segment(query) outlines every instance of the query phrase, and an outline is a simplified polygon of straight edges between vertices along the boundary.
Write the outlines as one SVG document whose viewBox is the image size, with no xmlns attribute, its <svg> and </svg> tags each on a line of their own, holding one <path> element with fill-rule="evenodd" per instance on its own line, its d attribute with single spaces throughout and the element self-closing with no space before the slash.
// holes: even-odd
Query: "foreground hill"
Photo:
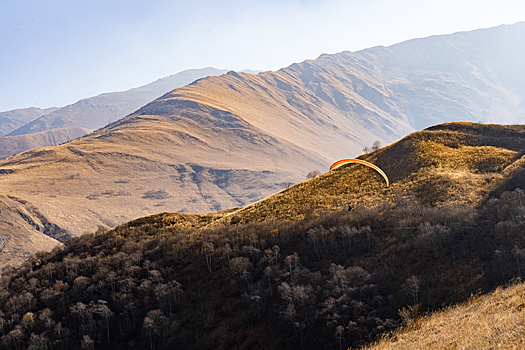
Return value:
<svg viewBox="0 0 525 350">
<path fill-rule="evenodd" d="M 491 196 L 524 185 L 525 126 L 518 125 L 508 126 L 491 124 L 457 123 L 451 123 L 434 126 L 409 135 L 401 140 L 370 154 L 359 157 L 377 165 L 388 174 L 391 185 L 387 189 L 383 178 L 372 169 L 357 165 L 346 165 L 352 172 L 336 170 L 323 174 L 319 177 L 296 185 L 269 198 L 234 211 L 229 216 L 238 216 L 241 223 L 257 221 L 284 220 L 294 221 L 305 217 L 304 208 L 329 211 L 353 205 L 362 204 L 368 206 L 383 200 L 394 202 L 399 195 L 410 195 L 415 203 L 434 206 L 457 206 L 476 207 L 482 204 Z"/>
<path fill-rule="evenodd" d="M 454 123 L 437 126 L 411 135 L 364 158 L 379 164 L 391 176 L 391 187 L 367 168 L 350 165 L 302 183 L 241 209 L 232 209 L 206 214 L 161 213 L 135 220 L 108 231 L 102 230 L 65 241 L 64 245 L 33 255 L 18 269 L 4 268 L 0 286 L 0 348 L 33 348 L 170 349 L 179 347 L 189 349 L 337 349 L 361 346 L 404 323 L 413 324 L 419 310 L 426 312 L 466 300 L 474 293 L 485 293 L 522 275 L 525 261 L 525 206 L 523 155 L 525 127 Z M 478 317 L 475 311 L 492 307 L 503 316 L 521 312 L 520 292 L 509 291 L 498 300 L 477 304 L 471 299 L 467 316 L 450 316 L 459 326 Z M 511 322 L 500 322 L 483 330 L 485 338 L 493 331 L 490 341 L 512 339 L 520 330 Z M 454 330 L 441 329 L 441 333 L 418 341 L 447 339 L 454 336 Z M 427 334 L 426 327 L 440 321 L 421 320 L 419 334 Z M 42 217 L 36 209 L 24 210 L 27 217 Z M 415 337 L 409 333 L 399 333 L 396 342 Z M 58 228 L 39 221 L 59 238 Z M 13 196 L 9 200 L 24 204 Z M 349 212 L 346 203 L 355 206 Z"/>
<path fill-rule="evenodd" d="M 257 75 L 231 72 L 217 77 L 209 77 L 172 91 L 149 103 L 133 113 L 83 138 L 58 147 L 34 150 L 0 162 L 0 193 L 16 197 L 34 207 L 50 222 L 72 235 L 102 227 L 111 227 L 137 217 L 162 212 L 205 212 L 245 206 L 301 180 L 309 171 L 326 169 L 334 160 L 358 155 L 362 148 L 377 140 L 388 143 L 398 140 L 418 128 L 442 120 L 468 119 L 473 120 L 496 118 L 503 120 L 520 116 L 523 98 L 523 55 L 525 23 L 414 40 L 389 47 L 379 47 L 353 53 L 345 52 L 295 64 L 275 72 L 264 72 Z M 438 173 L 430 159 L 435 145 L 444 148 L 434 155 L 440 160 L 441 151 L 454 152 L 454 145 L 445 141 L 425 142 L 426 131 L 397 146 L 367 158 L 387 168 L 394 181 L 392 188 L 382 194 L 393 199 L 396 192 L 423 186 L 416 192 L 433 191 L 430 205 L 449 202 L 477 204 L 501 182 L 504 167 L 519 158 L 521 141 L 516 139 L 516 146 L 490 145 L 494 159 L 478 164 L 475 158 L 484 155 L 485 149 L 473 144 L 461 149 L 461 157 L 472 156 L 473 160 L 447 165 Z M 371 188 L 364 186 L 357 192 L 339 195 L 333 186 L 319 202 L 325 208 L 358 201 L 369 201 L 363 194 L 372 192 Z M 263 210 L 269 219 L 300 216 L 297 212 L 276 211 L 257 206 L 242 209 L 247 216 L 252 211 Z M 310 185 L 304 185 L 304 191 L 297 194 L 299 200 L 308 192 Z M 460 138 L 461 133 L 449 130 L 442 133 Z M 449 193 L 452 197 L 443 196 L 442 184 Z"/>
<path fill-rule="evenodd" d="M 392 335 L 365 349 L 369 350 L 406 349 L 440 349 L 463 348 L 482 349 L 487 348 L 510 349 L 520 349 L 525 347 L 525 330 L 523 318 L 523 311 L 525 307 L 525 286 L 521 283 L 505 288 L 499 288 L 491 294 L 483 296 L 476 295 L 461 305 L 449 308 L 441 312 L 410 321 L 409 327 Z"/>
</svg>

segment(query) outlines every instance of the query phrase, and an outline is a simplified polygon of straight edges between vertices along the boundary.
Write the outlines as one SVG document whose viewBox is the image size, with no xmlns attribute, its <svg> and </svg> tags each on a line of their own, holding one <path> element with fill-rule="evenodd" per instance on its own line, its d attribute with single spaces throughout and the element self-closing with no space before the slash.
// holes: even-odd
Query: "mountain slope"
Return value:
<svg viewBox="0 0 525 350">
<path fill-rule="evenodd" d="M 481 296 L 474 296 L 464 303 L 425 317 L 416 321 L 411 327 L 397 332 L 364 349 L 368 350 L 407 349 L 440 349 L 463 348 L 474 348 L 478 349 L 496 347 L 500 349 L 521 349 L 525 344 L 525 333 L 523 325 L 523 315 L 525 287 L 522 283 L 503 288 L 499 288 L 489 295 Z"/>
<path fill-rule="evenodd" d="M 58 147 L 34 150 L 0 162 L 1 179 L 0 192 L 16 196 L 33 204 L 53 223 L 74 235 L 100 227 L 110 227 L 134 218 L 163 211 L 184 212 L 202 212 L 242 206 L 254 202 L 301 180 L 309 171 L 326 169 L 334 160 L 358 155 L 363 147 L 377 140 L 388 143 L 398 140 L 418 127 L 438 120 L 508 118 L 519 112 L 523 97 L 520 79 L 510 78 L 509 60 L 500 62 L 497 50 L 520 58 L 525 23 L 410 41 L 387 48 L 379 47 L 354 53 L 345 52 L 295 64 L 275 72 L 264 72 L 256 75 L 232 72 L 218 77 L 208 77 L 167 93 L 131 114 L 83 138 Z M 440 135 L 427 130 L 389 148 L 393 153 L 378 152 L 365 158 L 382 165 L 393 178 L 393 188 L 381 190 L 385 197 L 394 198 L 397 189 L 404 191 L 420 185 L 435 193 L 419 200 L 433 204 L 477 204 L 487 194 L 503 185 L 502 166 L 510 164 L 520 157 L 521 150 L 496 145 L 487 164 L 468 162 L 437 169 L 417 166 L 432 164 L 433 149 L 454 154 L 454 145 L 444 141 L 425 143 L 420 138 Z M 302 207 L 276 212 L 271 207 L 258 209 L 258 205 L 242 209 L 249 220 L 253 210 L 260 221 L 262 217 L 284 219 L 304 214 L 303 206 L 309 202 L 310 185 L 301 185 L 305 193 L 295 192 Z M 320 207 L 334 207 L 336 203 L 372 202 L 367 195 L 377 188 L 365 183 L 358 191 L 340 196 L 337 191 L 346 188 L 344 181 L 339 189 L 331 188 L 319 202 Z M 455 156 L 482 160 L 485 149 L 473 145 Z M 522 73 L 522 61 L 515 60 L 516 77 Z M 454 140 L 461 134 L 448 130 L 442 134 Z M 384 161 L 387 154 L 397 159 L 396 165 Z M 355 179 L 338 174 L 354 187 Z"/>
<path fill-rule="evenodd" d="M 504 25 L 492 28 L 412 40 L 391 46 L 388 50 L 384 73 L 388 81 L 387 86 L 399 99 L 398 103 L 404 110 L 412 125 L 418 129 L 439 123 L 455 121 L 490 122 L 511 124 L 524 122 L 525 114 L 525 86 L 522 79 L 525 75 L 525 22 L 520 22 L 513 25 Z"/>
<path fill-rule="evenodd" d="M 5 246 L 0 249 L 0 263 L 3 267 L 8 264 L 12 266 L 20 266 L 30 255 L 43 250 L 49 251 L 70 237 L 62 232 L 56 225 L 50 224 L 39 211 L 26 202 L 15 197 L 0 195 L 0 237 L 8 239 Z"/>
<path fill-rule="evenodd" d="M 418 311 L 427 312 L 466 300 L 475 293 L 485 293 L 520 276 L 525 258 L 525 191 L 515 186 L 525 187 L 523 126 L 482 125 L 469 123 L 449 123 L 415 133 L 364 158 L 382 166 L 393 182 L 389 189 L 382 178 L 365 166 L 349 165 L 297 185 L 244 208 L 205 214 L 162 213 L 137 219 L 108 231 L 102 230 L 69 240 L 51 252 L 37 252 L 18 269 L 4 269 L 0 287 L 0 318 L 12 322 L 0 322 L 0 349 L 8 349 L 16 343 L 21 350 L 41 344 L 68 349 L 86 343 L 102 349 L 182 348 L 189 349 L 251 349 L 358 348 L 405 323 L 425 337 L 417 341 L 413 333 L 397 333 L 395 346 L 410 338 L 412 347 L 435 339 L 434 345 L 468 342 L 464 332 L 461 339 L 449 340 L 483 316 L 478 336 L 469 339 L 478 346 L 497 340 L 519 343 L 522 332 L 523 286 L 496 292 L 495 299 L 474 297 L 466 306 L 447 313 L 458 328 L 451 332 L 430 317 L 417 323 Z M 14 200 L 38 217 L 38 211 L 14 196 Z M 355 207 L 348 212 L 346 199 Z"/>
<path fill-rule="evenodd" d="M 32 107 L 30 108 L 13 110 L 4 112 L 0 112 L 0 136 L 6 135 L 20 127 L 44 115 L 52 112 L 58 108 L 54 107 L 45 109 L 36 108 Z"/>
<path fill-rule="evenodd" d="M 121 92 L 105 93 L 94 97 L 83 99 L 71 105 L 65 106 L 28 123 L 9 133 L 7 136 L 14 136 L 40 132 L 56 128 L 79 127 L 93 130 L 99 128 L 123 117 L 170 90 L 188 84 L 197 79 L 210 75 L 217 75 L 225 73 L 226 71 L 213 68 L 208 68 L 187 70 L 156 81 L 152 83 L 136 88 Z"/>
<path fill-rule="evenodd" d="M 436 126 L 411 134 L 399 141 L 370 154 L 359 157 L 377 165 L 388 175 L 391 185 L 387 188 L 383 178 L 372 169 L 358 165 L 350 164 L 324 174 L 317 178 L 298 184 L 271 197 L 232 212 L 229 216 L 239 216 L 241 223 L 266 220 L 297 220 L 305 217 L 304 208 L 314 208 L 318 210 L 330 210 L 339 209 L 343 206 L 362 204 L 369 206 L 380 201 L 394 201 L 401 194 L 410 194 L 415 202 L 422 205 L 443 206 L 480 206 L 490 195 L 497 195 L 517 187 L 525 187 L 524 167 L 525 141 L 525 126 L 486 125 L 469 123 L 451 123 Z M 228 216 L 222 221 L 227 224 Z"/>
<path fill-rule="evenodd" d="M 56 146 L 68 141 L 82 136 L 91 131 L 89 130 L 78 127 L 70 127 L 66 128 L 51 129 L 42 132 L 13 136 L 8 136 L 0 137 L 0 159 L 6 158 L 21 151 L 24 151 L 36 148 L 51 146 Z"/>
</svg>

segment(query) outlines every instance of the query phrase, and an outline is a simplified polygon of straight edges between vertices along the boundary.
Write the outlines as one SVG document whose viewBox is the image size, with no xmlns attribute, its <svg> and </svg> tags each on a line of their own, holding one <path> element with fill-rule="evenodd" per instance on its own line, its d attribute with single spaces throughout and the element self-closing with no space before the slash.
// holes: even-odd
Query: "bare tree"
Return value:
<svg viewBox="0 0 525 350">
<path fill-rule="evenodd" d="M 417 305 L 419 302 L 418 298 L 419 290 L 419 281 L 417 277 L 413 276 L 407 279 L 403 289 L 404 289 L 407 296 L 409 300 L 411 305 Z"/>
<path fill-rule="evenodd" d="M 88 336 L 90 335 L 84 335 L 81 341 L 81 349 L 84 350 L 90 350 L 94 349 L 94 341 Z"/>
<path fill-rule="evenodd" d="M 91 307 L 93 313 L 97 314 L 104 318 L 106 322 L 107 334 L 107 341 L 109 345 L 110 329 L 109 324 L 109 320 L 113 315 L 114 314 L 109 308 L 106 304 L 108 303 L 104 300 L 98 300 L 98 302 Z"/>
<path fill-rule="evenodd" d="M 339 346 L 340 350 L 342 350 L 342 344 L 344 328 L 343 326 L 339 325 L 336 329 L 336 336 L 339 340 Z"/>
<path fill-rule="evenodd" d="M 213 256 L 215 250 L 214 247 L 213 243 L 209 242 L 204 242 L 202 245 L 202 252 L 206 253 L 205 254 L 206 258 L 207 267 L 210 273 L 212 273 L 212 254 Z"/>
<path fill-rule="evenodd" d="M 154 336 L 158 336 L 159 334 L 164 333 L 165 328 L 169 325 L 169 318 L 165 317 L 161 310 L 155 309 L 157 310 L 150 310 L 144 319 L 142 328 L 144 332 L 148 334 L 150 342 L 150 347 L 152 350 L 156 348 L 155 347 Z"/>
<path fill-rule="evenodd" d="M 367 154 L 376 151 L 381 148 L 381 143 L 379 140 L 375 140 L 377 141 L 374 141 L 371 147 L 365 146 L 362 150 L 364 154 Z"/>
<path fill-rule="evenodd" d="M 48 349 L 49 341 L 45 335 L 41 334 L 42 335 L 36 335 L 38 334 L 31 333 L 31 335 L 29 341 L 28 350 L 46 350 Z"/>
<path fill-rule="evenodd" d="M 308 179 L 312 179 L 319 176 L 320 174 L 321 173 L 317 170 L 314 170 L 310 172 L 306 175 L 307 180 Z"/>
<path fill-rule="evenodd" d="M 229 267 L 232 272 L 233 272 L 235 276 L 243 277 L 243 278 L 247 284 L 248 282 L 248 277 L 249 273 L 248 270 L 251 266 L 251 263 L 249 259 L 245 257 L 236 257 L 238 258 L 231 259 L 229 263 Z"/>
</svg>

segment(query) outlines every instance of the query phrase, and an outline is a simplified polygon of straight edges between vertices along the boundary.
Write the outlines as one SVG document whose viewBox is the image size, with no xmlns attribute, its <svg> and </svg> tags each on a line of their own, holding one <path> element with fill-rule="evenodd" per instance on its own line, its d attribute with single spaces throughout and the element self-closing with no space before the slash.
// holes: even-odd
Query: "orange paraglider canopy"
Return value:
<svg viewBox="0 0 525 350">
<path fill-rule="evenodd" d="M 344 164 L 349 163 L 355 163 L 364 165 L 372 168 L 378 172 L 383 176 L 386 181 L 387 185 L 388 188 L 389 186 L 389 180 L 387 176 L 380 168 L 373 164 L 363 160 L 357 159 L 343 159 L 338 161 L 331 165 L 330 170 L 332 170 Z"/>
</svg>

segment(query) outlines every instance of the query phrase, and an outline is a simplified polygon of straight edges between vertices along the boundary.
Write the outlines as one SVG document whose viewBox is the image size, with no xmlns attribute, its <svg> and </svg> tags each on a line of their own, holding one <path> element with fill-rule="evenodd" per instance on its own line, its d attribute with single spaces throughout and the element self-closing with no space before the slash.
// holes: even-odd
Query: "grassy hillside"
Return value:
<svg viewBox="0 0 525 350">
<path fill-rule="evenodd" d="M 80 127 L 70 127 L 66 128 L 58 128 L 35 133 L 25 134 L 14 136 L 6 136 L 0 137 L 0 159 L 8 158 L 18 153 L 32 149 L 59 145 L 68 141 L 82 136 L 91 131 Z"/>
<path fill-rule="evenodd" d="M 206 214 L 163 213 L 135 220 L 108 231 L 102 230 L 69 240 L 52 251 L 36 253 L 18 269 L 5 268 L 0 282 L 0 346 L 6 349 L 45 346 L 54 348 L 169 349 L 178 347 L 196 349 L 337 349 L 362 346 L 414 318 L 416 309 L 426 312 L 467 300 L 472 294 L 488 292 L 524 274 L 525 261 L 525 205 L 524 183 L 520 177 L 523 126 L 448 124 L 426 130 L 367 156 L 391 175 L 392 185 L 386 189 L 383 179 L 361 167 L 348 166 L 295 186 L 247 207 Z M 346 206 L 348 200 L 355 207 L 349 212 Z"/>
<path fill-rule="evenodd" d="M 451 307 L 437 313 L 407 320 L 409 324 L 404 328 L 370 346 L 365 347 L 366 350 L 413 349 L 489 349 L 493 348 L 502 349 L 520 349 L 525 347 L 525 323 L 524 319 L 525 299 L 525 286 L 522 282 L 506 288 L 499 287 L 493 292 L 484 296 L 475 295 L 465 302 L 457 306 Z"/>
<path fill-rule="evenodd" d="M 391 46 L 321 56 L 272 72 L 253 74 L 230 72 L 220 76 L 208 77 L 167 93 L 90 135 L 60 146 L 37 149 L 0 161 L 0 194 L 16 197 L 36 208 L 50 222 L 74 236 L 103 227 L 109 228 L 136 218 L 165 211 L 199 213 L 245 206 L 301 181 L 313 170 L 325 171 L 337 159 L 358 156 L 363 148 L 378 140 L 385 144 L 398 140 L 414 130 L 438 123 L 455 120 L 488 121 L 492 118 L 502 121 L 523 120 L 523 73 L 524 22 L 513 25 L 413 40 Z M 358 201 L 368 205 L 380 198 L 393 202 L 398 193 L 423 193 L 417 199 L 422 205 L 477 204 L 501 182 L 503 168 L 519 159 L 521 151 L 501 145 L 487 145 L 440 143 L 438 130 L 428 130 L 383 151 L 365 157 L 385 168 L 394 181 L 392 188 L 384 189 L 374 178 L 375 174 L 360 168 L 350 176 L 340 170 L 273 198 L 274 202 L 242 209 L 241 221 L 303 218 L 305 210 L 333 210 Z M 10 135 L 78 124 L 89 129 L 114 120 L 143 96 L 170 85 L 171 77 L 145 87 L 122 93 L 101 95 L 55 111 L 15 131 Z M 456 139 L 461 133 L 443 129 L 441 137 Z M 454 163 L 446 154 L 468 160 Z"/>
<path fill-rule="evenodd" d="M 388 175 L 391 185 L 387 188 L 384 179 L 372 169 L 360 165 L 350 164 L 324 174 L 319 177 L 296 185 L 264 200 L 242 208 L 232 214 L 240 217 L 242 223 L 257 221 L 282 220 L 297 220 L 305 217 L 305 210 L 330 211 L 344 208 L 350 205 L 358 205 L 373 206 L 382 200 L 393 204 L 399 196 L 410 196 L 418 204 L 430 206 L 478 206 L 485 202 L 491 194 L 500 194 L 505 190 L 510 190 L 522 184 L 525 161 L 521 158 L 525 153 L 525 127 L 519 126 L 488 125 L 469 123 L 450 123 L 433 127 L 411 134 L 399 141 L 372 153 L 359 157 L 380 167 Z"/>
</svg>

